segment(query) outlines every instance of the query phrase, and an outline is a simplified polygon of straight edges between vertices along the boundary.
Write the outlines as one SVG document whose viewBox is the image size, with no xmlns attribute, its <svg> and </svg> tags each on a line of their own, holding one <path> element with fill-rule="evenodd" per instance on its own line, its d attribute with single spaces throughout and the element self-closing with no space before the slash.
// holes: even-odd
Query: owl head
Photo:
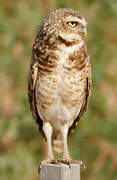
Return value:
<svg viewBox="0 0 117 180">
<path fill-rule="evenodd" d="M 67 9 L 67 13 L 64 14 L 64 18 L 61 19 L 61 23 L 59 33 L 61 34 L 58 34 L 62 37 L 60 38 L 67 39 L 69 41 L 79 41 L 79 42 L 85 39 L 87 34 L 87 32 L 86 27 L 87 23 L 86 21 L 83 16 L 82 18 L 77 11 L 69 9 Z"/>
<path fill-rule="evenodd" d="M 69 42 L 79 42 L 83 40 L 85 40 L 87 33 L 87 28 L 86 30 L 87 23 L 83 16 L 81 16 L 77 10 L 76 10 L 65 8 L 61 9 L 59 9 L 55 11 L 54 11 L 47 16 L 47 18 L 45 18 L 43 25 L 44 25 L 47 33 L 51 36 L 51 34 L 53 34 L 57 37 L 61 37 L 60 38 Z M 43 29 L 44 31 L 44 26 Z"/>
</svg>

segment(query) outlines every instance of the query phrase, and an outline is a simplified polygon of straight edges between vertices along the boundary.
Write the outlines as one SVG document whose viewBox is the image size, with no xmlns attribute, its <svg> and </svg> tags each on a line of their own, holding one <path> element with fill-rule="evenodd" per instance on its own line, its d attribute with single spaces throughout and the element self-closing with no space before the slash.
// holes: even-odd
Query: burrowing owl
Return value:
<svg viewBox="0 0 117 180">
<path fill-rule="evenodd" d="M 62 149 L 63 155 L 63 161 L 67 161 L 74 162 L 69 155 L 67 141 L 67 137 L 76 126 L 78 121 L 86 110 L 90 94 L 91 80 L 91 67 L 89 57 L 87 53 L 87 48 L 85 44 L 85 40 L 87 33 L 86 27 L 87 23 L 85 19 L 76 10 L 70 9 L 60 9 L 51 13 L 44 19 L 42 24 L 36 37 L 35 41 L 33 45 L 32 55 L 29 74 L 28 88 L 28 92 L 30 107 L 34 118 L 39 126 L 39 128 L 45 138 L 47 151 L 45 160 L 43 162 L 48 163 L 54 160 L 52 146 L 57 152 Z"/>
</svg>

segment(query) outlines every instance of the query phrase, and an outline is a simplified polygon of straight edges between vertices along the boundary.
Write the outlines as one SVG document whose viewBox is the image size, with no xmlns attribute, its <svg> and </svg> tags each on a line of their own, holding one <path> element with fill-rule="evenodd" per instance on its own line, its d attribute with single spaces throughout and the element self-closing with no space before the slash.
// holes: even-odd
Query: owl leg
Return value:
<svg viewBox="0 0 117 180">
<path fill-rule="evenodd" d="M 70 169 L 71 168 L 71 164 L 79 164 L 84 170 L 85 168 L 85 166 L 83 162 L 79 160 L 73 160 L 71 159 L 69 154 L 67 141 L 68 133 L 68 126 L 66 125 L 62 127 L 61 131 L 63 143 L 63 156 L 62 160 L 58 160 L 59 163 L 63 163 L 69 165 Z"/>
<path fill-rule="evenodd" d="M 47 122 L 43 124 L 43 129 L 46 139 L 46 151 L 47 149 L 45 160 L 49 161 L 47 160 L 51 161 L 53 159 L 54 159 L 52 148 L 52 135 L 53 129 L 50 123 L 48 122 Z"/>
<path fill-rule="evenodd" d="M 63 149 L 63 156 L 62 160 L 52 160 L 51 163 L 54 164 L 59 164 L 63 163 L 69 165 L 70 165 L 70 161 L 71 159 L 69 155 L 68 147 L 67 142 L 68 130 L 68 126 L 66 125 L 62 127 L 60 131 L 61 135 L 62 135 Z"/>
<path fill-rule="evenodd" d="M 67 141 L 68 131 L 68 125 L 66 125 L 61 128 L 61 132 L 63 144 L 63 160 L 70 160 L 71 159 L 69 154 Z"/>
<path fill-rule="evenodd" d="M 40 162 L 39 168 L 38 171 L 40 173 L 42 166 L 42 165 L 46 164 L 50 164 L 54 159 L 52 148 L 52 135 L 53 129 L 50 123 L 48 122 L 47 122 L 43 124 L 43 129 L 46 140 L 46 155 L 44 160 Z"/>
</svg>

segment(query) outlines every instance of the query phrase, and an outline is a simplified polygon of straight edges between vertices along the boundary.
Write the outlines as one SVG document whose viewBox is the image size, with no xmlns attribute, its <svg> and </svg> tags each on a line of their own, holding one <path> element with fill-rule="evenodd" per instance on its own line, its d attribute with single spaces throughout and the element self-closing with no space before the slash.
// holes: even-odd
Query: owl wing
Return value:
<svg viewBox="0 0 117 180">
<path fill-rule="evenodd" d="M 32 115 L 36 122 L 39 126 L 39 130 L 42 131 L 42 127 L 43 123 L 39 116 L 37 109 L 35 95 L 35 86 L 37 77 L 38 69 L 37 62 L 34 57 L 35 56 L 32 56 L 30 68 L 29 72 L 28 81 L 28 98 L 30 106 L 31 112 L 32 110 Z"/>
<path fill-rule="evenodd" d="M 87 57 L 88 59 L 88 65 L 86 69 L 85 85 L 84 88 L 85 86 L 84 92 L 84 96 L 86 97 L 84 97 L 82 105 L 79 113 L 77 117 L 74 121 L 72 125 L 69 129 L 69 130 L 68 134 L 72 134 L 71 133 L 77 126 L 79 120 L 87 109 L 88 103 L 90 97 L 91 91 L 92 80 L 91 79 L 91 65 L 89 61 L 89 56 Z"/>
</svg>

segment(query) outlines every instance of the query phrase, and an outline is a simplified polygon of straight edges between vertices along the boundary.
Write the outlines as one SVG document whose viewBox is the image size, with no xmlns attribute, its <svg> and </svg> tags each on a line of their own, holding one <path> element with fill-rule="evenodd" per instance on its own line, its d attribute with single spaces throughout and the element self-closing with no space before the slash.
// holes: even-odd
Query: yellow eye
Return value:
<svg viewBox="0 0 117 180">
<path fill-rule="evenodd" d="M 70 21 L 69 20 L 68 25 L 73 28 L 77 26 L 77 22 L 75 21 Z"/>
</svg>

